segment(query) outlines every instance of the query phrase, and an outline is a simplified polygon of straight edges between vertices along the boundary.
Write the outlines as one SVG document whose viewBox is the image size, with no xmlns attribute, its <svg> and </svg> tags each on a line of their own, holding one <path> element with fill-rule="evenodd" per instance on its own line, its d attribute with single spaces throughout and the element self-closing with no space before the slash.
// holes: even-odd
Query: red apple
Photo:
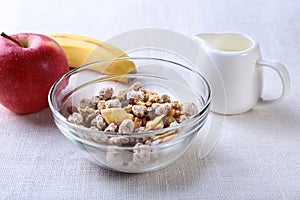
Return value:
<svg viewBox="0 0 300 200">
<path fill-rule="evenodd" d="M 0 40 L 0 102 L 3 106 L 12 111 L 19 114 L 26 114 L 38 111 L 48 107 L 47 96 L 50 88 L 55 81 L 68 71 L 68 64 L 66 56 L 63 50 L 58 43 L 49 37 L 44 35 L 29 33 L 22 33 L 8 36 L 2 32 Z"/>
</svg>

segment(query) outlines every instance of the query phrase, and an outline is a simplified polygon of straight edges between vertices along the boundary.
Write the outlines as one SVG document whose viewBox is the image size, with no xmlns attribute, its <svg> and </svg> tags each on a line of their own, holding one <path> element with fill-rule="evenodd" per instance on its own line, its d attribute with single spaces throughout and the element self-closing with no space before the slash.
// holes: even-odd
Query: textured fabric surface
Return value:
<svg viewBox="0 0 300 200">
<path fill-rule="evenodd" d="M 291 75 L 291 90 L 289 96 L 280 103 L 272 106 L 256 108 L 242 115 L 226 116 L 222 127 L 220 139 L 212 152 L 205 159 L 200 159 L 199 147 L 201 142 L 199 136 L 183 156 L 171 165 L 153 172 L 140 174 L 122 174 L 97 167 L 85 159 L 67 140 L 55 126 L 49 108 L 34 114 L 22 116 L 13 114 L 0 105 L 0 199 L 172 199 L 300 199 L 300 193 L 300 79 L 299 60 L 300 50 L 300 25 L 300 1 L 265 1 L 229 0 L 195 1 L 189 0 L 153 2 L 136 0 L 112 1 L 36 1 L 32 0 L 26 1 L 11 0 L 2 3 L 0 7 L 0 28 L 10 34 L 19 32 L 58 33 L 63 32 L 90 36 L 104 40 L 122 32 L 145 27 L 167 28 L 190 36 L 203 32 L 243 32 L 255 38 L 260 44 L 264 57 L 278 60 L 285 64 Z M 279 80 L 273 72 L 266 70 L 265 90 L 269 94 L 279 94 L 278 84 Z"/>
</svg>

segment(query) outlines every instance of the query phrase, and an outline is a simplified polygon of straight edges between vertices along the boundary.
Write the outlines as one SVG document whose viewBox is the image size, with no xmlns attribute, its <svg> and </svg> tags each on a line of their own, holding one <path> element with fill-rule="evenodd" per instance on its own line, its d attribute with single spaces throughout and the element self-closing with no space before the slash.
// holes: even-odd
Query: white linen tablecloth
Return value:
<svg viewBox="0 0 300 200">
<path fill-rule="evenodd" d="M 145 27 L 162 28 L 176 31 L 191 37 L 195 34 L 205 32 L 244 32 L 259 42 L 264 57 L 281 61 L 289 70 L 291 78 L 291 92 L 281 103 L 267 107 L 256 108 L 242 115 L 226 116 L 221 132 L 221 137 L 214 149 L 206 158 L 200 160 L 198 139 L 181 158 L 169 166 L 154 172 L 139 174 L 124 174 L 102 169 L 90 163 L 71 145 L 55 126 L 49 108 L 34 114 L 22 116 L 14 114 L 0 105 L 0 199 L 300 199 L 300 69 L 300 2 L 291 0 L 282 1 L 254 0 L 216 0 L 206 1 L 202 0 L 156 1 L 145 0 L 79 1 L 58 1 L 13 0 L 0 2 L 0 28 L 8 34 L 23 32 L 48 33 L 71 33 L 89 36 L 104 40 L 123 32 Z M 274 72 L 266 71 L 265 90 L 270 94 L 278 94 L 278 79 Z"/>
</svg>

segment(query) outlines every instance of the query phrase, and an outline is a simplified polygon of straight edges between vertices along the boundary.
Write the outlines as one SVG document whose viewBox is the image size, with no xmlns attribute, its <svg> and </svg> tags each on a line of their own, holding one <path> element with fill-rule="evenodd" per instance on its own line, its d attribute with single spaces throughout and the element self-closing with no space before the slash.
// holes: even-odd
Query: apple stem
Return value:
<svg viewBox="0 0 300 200">
<path fill-rule="evenodd" d="M 9 36 L 3 32 L 2 31 L 1 36 L 12 41 L 18 45 L 19 46 L 25 48 L 25 47 L 20 41 Z"/>
</svg>

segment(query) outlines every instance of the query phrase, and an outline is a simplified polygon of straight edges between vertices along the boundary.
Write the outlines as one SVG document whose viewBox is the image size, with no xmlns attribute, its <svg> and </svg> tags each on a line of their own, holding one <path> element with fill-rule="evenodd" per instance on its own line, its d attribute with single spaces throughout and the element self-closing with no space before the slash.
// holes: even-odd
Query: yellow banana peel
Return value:
<svg viewBox="0 0 300 200">
<path fill-rule="evenodd" d="M 50 37 L 60 44 L 64 51 L 67 57 L 70 68 L 75 68 L 95 61 L 115 58 L 128 57 L 128 55 L 118 48 L 108 43 L 92 38 L 84 36 L 71 34 L 49 34 Z M 89 69 L 97 71 L 104 74 L 111 75 L 120 75 L 135 72 L 136 68 L 134 62 L 124 59 L 126 60 L 115 60 L 107 62 L 98 62 L 100 63 L 90 65 Z"/>
</svg>

